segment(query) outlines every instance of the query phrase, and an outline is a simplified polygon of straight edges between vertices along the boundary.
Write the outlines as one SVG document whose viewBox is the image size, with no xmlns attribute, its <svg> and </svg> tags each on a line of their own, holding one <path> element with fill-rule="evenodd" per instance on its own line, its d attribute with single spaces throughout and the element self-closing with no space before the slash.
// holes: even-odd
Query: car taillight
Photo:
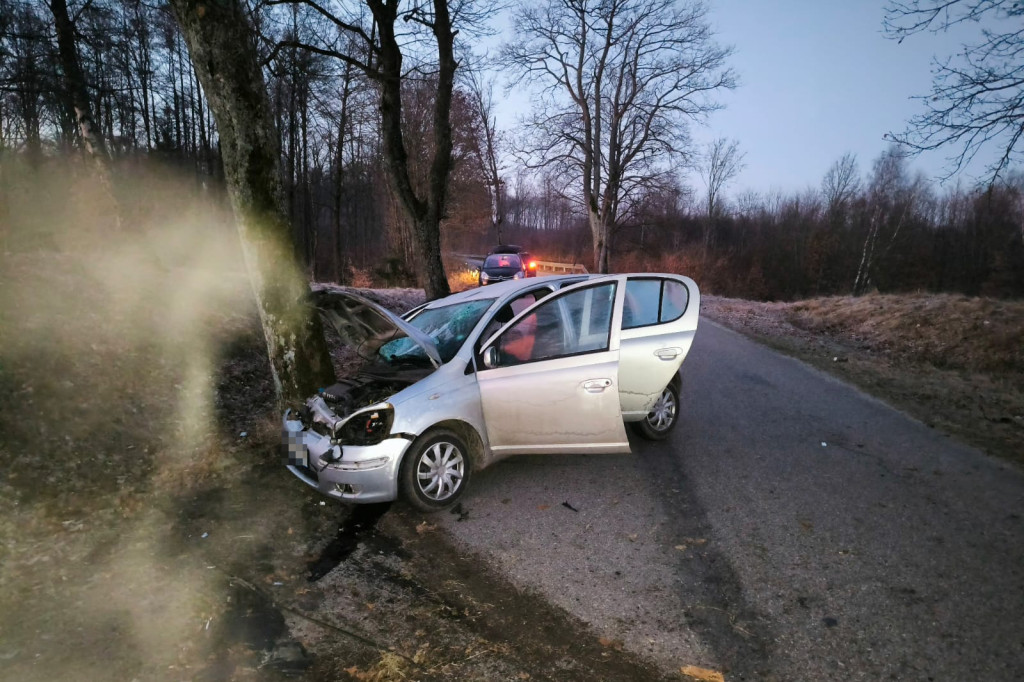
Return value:
<svg viewBox="0 0 1024 682">
<path fill-rule="evenodd" d="M 537 268 L 537 262 L 535 261 L 530 261 L 529 264 L 529 269 L 532 270 L 536 270 Z"/>
</svg>

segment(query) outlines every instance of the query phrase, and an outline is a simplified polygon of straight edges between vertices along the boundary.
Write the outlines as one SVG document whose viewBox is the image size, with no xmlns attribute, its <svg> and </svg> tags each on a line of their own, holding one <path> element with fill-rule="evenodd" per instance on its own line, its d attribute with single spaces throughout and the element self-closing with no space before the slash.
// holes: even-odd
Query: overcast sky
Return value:
<svg viewBox="0 0 1024 682">
<path fill-rule="evenodd" d="M 742 85 L 721 98 L 727 108 L 714 114 L 707 128 L 694 130 L 694 137 L 703 140 L 721 136 L 738 139 L 745 154 L 746 168 L 731 187 L 730 195 L 741 189 L 798 191 L 809 186 L 817 188 L 829 165 L 847 151 L 856 153 L 863 175 L 886 146 L 885 132 L 902 131 L 911 115 L 923 111 L 923 103 L 910 98 L 930 92 L 932 56 L 955 54 L 961 43 L 975 35 L 975 26 L 950 34 L 912 36 L 900 44 L 882 36 L 883 2 L 876 0 L 711 0 L 711 20 L 721 43 L 735 47 L 732 63 Z M 911 165 L 933 177 L 943 173 L 949 151 L 919 156 Z"/>
<path fill-rule="evenodd" d="M 884 0 L 707 0 L 719 43 L 736 49 L 730 63 L 740 79 L 739 88 L 720 97 L 726 108 L 713 114 L 706 127 L 694 127 L 693 138 L 702 144 L 720 136 L 737 139 L 745 156 L 745 169 L 726 190 L 733 197 L 743 190 L 797 192 L 809 187 L 818 188 L 828 167 L 847 151 L 856 154 L 862 175 L 869 173 L 873 161 L 886 147 L 885 133 L 903 131 L 910 116 L 923 110 L 923 103 L 911 97 L 930 92 L 932 57 L 954 55 L 965 40 L 973 41 L 979 32 L 973 25 L 948 34 L 911 36 L 901 44 L 883 37 Z M 948 150 L 915 157 L 910 166 L 937 180 L 947 167 Z M 499 107 L 499 125 L 507 127 L 527 104 L 514 96 Z M 704 185 L 697 175 L 684 174 L 685 181 L 700 191 Z M 968 169 L 977 174 L 984 172 L 984 161 Z M 963 180 L 970 183 L 973 177 L 964 173 Z"/>
</svg>

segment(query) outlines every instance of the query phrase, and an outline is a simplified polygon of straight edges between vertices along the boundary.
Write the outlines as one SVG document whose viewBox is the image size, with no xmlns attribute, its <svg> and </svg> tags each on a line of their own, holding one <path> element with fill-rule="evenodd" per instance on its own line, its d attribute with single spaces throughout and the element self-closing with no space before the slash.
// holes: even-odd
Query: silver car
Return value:
<svg viewBox="0 0 1024 682">
<path fill-rule="evenodd" d="M 355 376 L 340 381 L 284 415 L 283 434 L 288 468 L 303 481 L 327 496 L 353 503 L 392 501 L 400 496 L 419 510 L 432 511 L 451 506 L 465 491 L 474 472 L 510 455 L 538 453 L 629 453 L 625 423 L 643 438 L 662 439 L 674 428 L 679 418 L 680 366 L 690 348 L 698 325 L 699 291 L 692 279 L 672 274 L 625 274 L 619 275 L 547 277 L 506 282 L 455 294 L 420 306 L 400 317 L 358 295 L 323 289 L 315 294 L 316 304 L 344 342 L 356 348 L 366 361 Z"/>
</svg>

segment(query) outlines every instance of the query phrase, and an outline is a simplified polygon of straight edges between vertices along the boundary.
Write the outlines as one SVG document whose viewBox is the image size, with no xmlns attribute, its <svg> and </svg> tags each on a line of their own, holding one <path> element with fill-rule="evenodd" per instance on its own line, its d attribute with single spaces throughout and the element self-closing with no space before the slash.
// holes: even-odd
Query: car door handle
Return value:
<svg viewBox="0 0 1024 682">
<path fill-rule="evenodd" d="M 681 348 L 672 347 L 670 348 L 663 348 L 656 350 L 654 354 L 661 360 L 671 360 L 677 357 L 681 352 Z"/>
<path fill-rule="evenodd" d="M 594 379 L 583 382 L 582 387 L 587 391 L 593 393 L 600 393 L 612 385 L 612 380 L 605 378 L 600 379 Z"/>
</svg>

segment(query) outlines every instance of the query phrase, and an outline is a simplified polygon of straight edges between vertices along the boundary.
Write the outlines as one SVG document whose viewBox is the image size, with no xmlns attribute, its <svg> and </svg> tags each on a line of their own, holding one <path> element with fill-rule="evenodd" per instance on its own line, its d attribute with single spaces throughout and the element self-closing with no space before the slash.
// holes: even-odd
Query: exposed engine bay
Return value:
<svg viewBox="0 0 1024 682">
<path fill-rule="evenodd" d="M 426 368 L 383 369 L 381 373 L 363 372 L 353 378 L 343 379 L 319 392 L 296 411 L 304 426 L 332 439 L 332 443 L 358 445 L 367 445 L 378 442 L 389 432 L 393 418 L 393 410 L 387 402 L 392 396 L 430 374 L 434 370 Z"/>
<path fill-rule="evenodd" d="M 430 374 L 432 370 L 425 368 L 416 368 L 377 373 L 363 372 L 351 379 L 342 379 L 336 383 L 320 391 L 320 395 L 338 417 L 344 418 L 360 408 L 383 402 L 399 391 Z"/>
</svg>

